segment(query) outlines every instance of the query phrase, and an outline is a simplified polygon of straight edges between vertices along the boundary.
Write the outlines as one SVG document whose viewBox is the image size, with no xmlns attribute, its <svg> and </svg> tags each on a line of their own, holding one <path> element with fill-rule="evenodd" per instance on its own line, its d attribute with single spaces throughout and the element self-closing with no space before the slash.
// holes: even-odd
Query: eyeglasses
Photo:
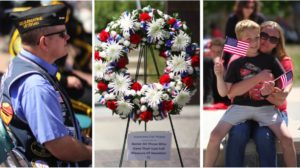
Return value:
<svg viewBox="0 0 300 168">
<path fill-rule="evenodd" d="M 45 36 L 45 37 L 54 35 L 58 34 L 60 36 L 58 37 L 64 38 L 68 36 L 67 31 L 65 30 L 61 30 L 63 31 L 55 32 L 43 35 L 40 37 L 44 36 Z M 37 45 L 39 45 L 39 41 L 38 40 Z"/>
<path fill-rule="evenodd" d="M 64 38 L 68 35 L 66 30 L 61 31 L 57 32 L 56 32 L 43 35 L 43 36 L 47 36 L 45 37 L 54 35 L 58 34 L 60 36 L 58 37 Z"/>
<path fill-rule="evenodd" d="M 267 40 L 271 43 L 274 44 L 278 44 L 279 42 L 279 38 L 274 36 L 271 36 L 264 32 L 261 32 L 260 34 L 260 38 L 263 40 Z"/>
</svg>

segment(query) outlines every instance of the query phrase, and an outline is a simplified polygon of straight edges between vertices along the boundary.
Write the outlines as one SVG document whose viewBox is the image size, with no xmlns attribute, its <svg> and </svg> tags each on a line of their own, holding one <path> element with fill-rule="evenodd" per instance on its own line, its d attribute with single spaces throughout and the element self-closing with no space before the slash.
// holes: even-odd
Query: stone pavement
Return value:
<svg viewBox="0 0 300 168">
<path fill-rule="evenodd" d="M 289 95 L 287 99 L 288 103 L 288 110 L 287 108 L 289 121 L 288 122 L 288 127 L 293 137 L 297 152 L 298 166 L 300 166 L 300 129 L 299 131 L 300 125 L 300 115 L 299 111 L 300 105 L 300 87 L 294 87 Z M 205 126 L 205 128 L 200 130 L 203 131 L 201 140 L 203 145 L 203 151 L 204 153 L 208 142 L 208 141 L 210 133 L 224 113 L 226 111 L 224 110 L 217 110 L 213 111 L 203 111 L 203 115 L 201 116 L 205 119 L 201 121 L 201 125 Z M 258 156 L 257 156 L 254 144 L 249 143 L 246 150 L 245 158 L 247 158 L 245 161 L 247 166 L 259 166 L 258 163 Z M 224 144 L 220 145 L 221 150 L 217 163 L 218 166 L 224 166 Z M 278 150 L 278 166 L 284 166 L 282 160 L 282 154 L 280 150 Z"/>
<path fill-rule="evenodd" d="M 95 156 L 95 166 L 115 167 L 119 166 L 120 159 L 127 121 L 120 119 L 118 115 L 112 116 L 110 110 L 102 106 L 97 106 L 95 110 L 94 142 Z M 172 119 L 184 166 L 195 167 L 199 167 L 200 165 L 199 161 L 200 157 L 199 140 L 199 132 L 200 130 L 199 125 L 200 113 L 199 106 L 185 106 L 180 115 L 172 115 Z M 173 136 L 172 134 L 171 158 L 167 161 L 149 161 L 147 166 L 154 167 L 181 167 Z M 147 125 L 147 131 L 168 131 L 172 132 L 169 120 L 167 118 L 160 121 L 150 121 Z M 144 166 L 144 161 L 127 161 L 126 156 L 126 150 L 124 156 L 123 166 Z M 129 132 L 144 131 L 144 124 L 138 125 L 140 124 L 130 121 Z"/>
</svg>

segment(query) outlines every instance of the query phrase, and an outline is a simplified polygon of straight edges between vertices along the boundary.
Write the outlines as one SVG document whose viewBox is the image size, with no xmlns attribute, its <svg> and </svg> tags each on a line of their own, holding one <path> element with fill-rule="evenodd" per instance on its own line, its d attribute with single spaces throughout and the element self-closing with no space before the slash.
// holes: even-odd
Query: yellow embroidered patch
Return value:
<svg viewBox="0 0 300 168">
<path fill-rule="evenodd" d="M 0 114 L 1 118 L 6 125 L 8 125 L 11 121 L 13 117 L 13 110 L 10 104 L 5 102 L 3 103 L 2 103 L 0 111 Z"/>
<path fill-rule="evenodd" d="M 44 18 L 40 16 L 38 17 L 37 17 L 21 21 L 20 23 L 19 21 L 19 26 L 23 27 L 24 29 L 27 28 L 34 26 L 39 25 L 40 21 L 44 20 L 42 19 Z"/>
</svg>

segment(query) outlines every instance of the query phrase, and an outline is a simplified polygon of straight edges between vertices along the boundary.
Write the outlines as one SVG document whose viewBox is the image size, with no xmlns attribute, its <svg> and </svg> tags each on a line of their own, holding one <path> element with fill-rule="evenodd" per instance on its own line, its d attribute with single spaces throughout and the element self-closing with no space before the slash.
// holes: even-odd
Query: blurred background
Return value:
<svg viewBox="0 0 300 168">
<path fill-rule="evenodd" d="M 92 137 L 92 119 L 91 121 L 92 112 L 92 66 L 92 1 L 61 1 L 53 0 L 31 1 L 0 1 L 0 77 L 6 69 L 11 59 L 13 59 L 19 52 L 22 47 L 19 33 L 15 28 L 7 15 L 13 11 L 23 11 L 35 7 L 46 5 L 64 4 L 67 8 L 67 21 L 66 25 L 68 34 L 71 36 L 68 44 L 68 56 L 56 61 L 59 71 L 57 74 L 57 78 L 67 91 L 71 99 L 73 107 L 76 113 L 76 116 L 80 123 L 81 128 L 84 134 Z"/>
</svg>

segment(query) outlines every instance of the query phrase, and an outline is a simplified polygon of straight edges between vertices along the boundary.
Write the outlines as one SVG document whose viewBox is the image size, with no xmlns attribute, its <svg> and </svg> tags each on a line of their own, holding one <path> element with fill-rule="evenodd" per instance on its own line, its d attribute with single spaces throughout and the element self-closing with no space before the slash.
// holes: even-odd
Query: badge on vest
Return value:
<svg viewBox="0 0 300 168">
<path fill-rule="evenodd" d="M 13 114 L 13 109 L 9 103 L 5 102 L 4 102 L 1 104 L 0 113 L 1 118 L 6 125 L 10 125 L 9 124 L 11 121 L 13 117 L 14 113 Z"/>
</svg>

